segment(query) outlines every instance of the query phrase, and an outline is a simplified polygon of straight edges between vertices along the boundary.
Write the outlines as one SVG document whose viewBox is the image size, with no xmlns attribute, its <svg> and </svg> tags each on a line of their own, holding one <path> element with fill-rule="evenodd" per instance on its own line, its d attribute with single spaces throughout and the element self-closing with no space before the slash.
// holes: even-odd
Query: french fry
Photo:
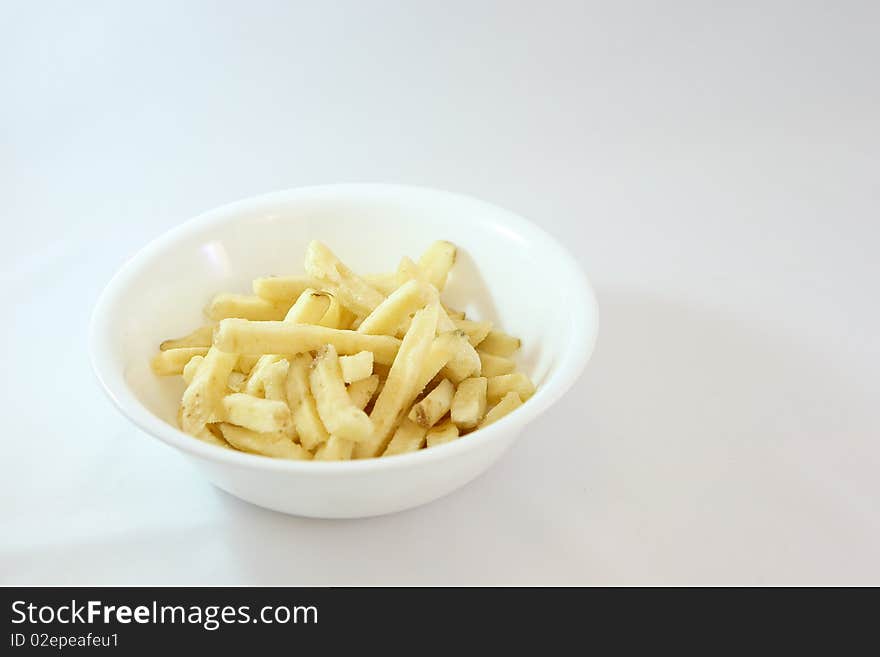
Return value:
<svg viewBox="0 0 880 657">
<path fill-rule="evenodd" d="M 363 277 L 366 282 L 384 295 L 389 295 L 395 291 L 399 285 L 398 281 L 397 272 L 392 273 L 372 274 L 367 274 Z"/>
<path fill-rule="evenodd" d="M 339 354 L 350 355 L 366 350 L 373 352 L 375 362 L 386 364 L 393 363 L 401 343 L 398 339 L 388 336 L 365 335 L 354 331 L 274 321 L 252 322 L 240 319 L 226 319 L 221 321 L 215 337 L 215 343 L 219 348 L 245 354 L 296 354 L 316 350 L 326 344 L 332 344 Z"/>
<path fill-rule="evenodd" d="M 295 324 L 316 324 L 330 308 L 330 302 L 328 296 L 311 288 L 305 288 L 287 313 L 283 321 Z M 264 396 L 265 379 L 267 373 L 273 365 L 283 358 L 280 354 L 263 354 L 257 361 L 251 370 L 244 391 L 248 394 L 259 396 Z"/>
<path fill-rule="evenodd" d="M 383 457 L 406 453 L 418 450 L 425 444 L 427 429 L 406 418 L 405 417 L 395 432 L 391 440 L 382 455 Z"/>
<path fill-rule="evenodd" d="M 506 394 L 499 403 L 494 406 L 485 416 L 482 421 L 477 427 L 483 428 L 495 422 L 519 407 L 523 403 L 516 392 L 511 391 Z"/>
<path fill-rule="evenodd" d="M 281 401 L 287 404 L 286 388 L 286 384 L 289 368 L 289 360 L 282 358 L 268 367 L 265 371 L 263 384 L 264 388 L 263 392 L 266 399 Z"/>
<path fill-rule="evenodd" d="M 310 451 L 314 451 L 317 446 L 327 441 L 330 436 L 320 418 L 310 389 L 309 378 L 309 370 L 313 359 L 307 354 L 299 354 L 290 361 L 287 382 L 287 399 L 293 423 L 302 445 Z"/>
<path fill-rule="evenodd" d="M 225 393 L 228 378 L 238 358 L 238 354 L 225 352 L 211 346 L 183 394 L 179 414 L 179 425 L 184 432 L 207 441 L 217 444 L 217 438 L 207 430 L 207 425 L 221 418 L 223 411 L 222 400 Z"/>
<path fill-rule="evenodd" d="M 519 349 L 521 345 L 521 340 L 500 331 L 495 330 L 491 330 L 482 341 L 478 343 L 480 351 L 500 357 L 509 357 Z"/>
<path fill-rule="evenodd" d="M 370 418 L 373 424 L 373 433 L 369 440 L 359 443 L 355 447 L 354 458 L 365 458 L 378 456 L 384 451 L 393 430 L 405 410 L 420 391 L 419 385 L 425 358 L 429 354 L 436 330 L 440 304 L 435 302 L 415 314 L 409 330 L 405 336 L 390 370 L 385 384 L 374 405 Z"/>
<path fill-rule="evenodd" d="M 408 416 L 409 420 L 425 428 L 430 428 L 449 411 L 455 389 L 452 383 L 447 379 L 443 379 L 432 391 L 419 402 L 413 406 Z"/>
<path fill-rule="evenodd" d="M 462 342 L 459 347 L 443 369 L 441 373 L 449 379 L 452 383 L 457 384 L 469 377 L 481 375 L 481 361 L 478 354 L 472 345 L 468 342 Z"/>
<path fill-rule="evenodd" d="M 335 291 L 339 297 L 340 302 L 355 314 L 366 316 L 384 300 L 384 296 L 341 262 L 327 246 L 317 241 L 312 241 L 307 248 L 305 263 L 305 268 L 308 275 L 322 281 L 327 281 L 335 286 Z"/>
<path fill-rule="evenodd" d="M 326 443 L 319 446 L 315 453 L 314 460 L 322 461 L 343 460 L 351 460 L 355 442 L 342 438 L 335 435 L 331 435 Z"/>
<path fill-rule="evenodd" d="M 450 306 L 442 305 L 447 314 L 451 319 L 465 319 L 466 317 L 465 312 L 448 307 Z"/>
<path fill-rule="evenodd" d="M 504 357 L 498 356 L 482 351 L 478 349 L 477 352 L 479 356 L 481 364 L 481 370 L 480 374 L 487 377 L 491 377 L 500 375 L 513 373 L 516 367 L 514 361 Z"/>
<path fill-rule="evenodd" d="M 370 377 L 373 370 L 373 353 L 365 350 L 353 355 L 339 357 L 339 363 L 341 368 L 343 380 L 347 383 L 352 383 Z"/>
<path fill-rule="evenodd" d="M 423 362 L 416 386 L 416 396 L 421 393 L 424 389 L 444 367 L 452 357 L 468 344 L 467 337 L 464 332 L 456 330 L 440 334 L 433 341 L 428 353 Z"/>
<path fill-rule="evenodd" d="M 398 265 L 397 274 L 398 285 L 402 285 L 409 280 L 415 280 L 426 283 L 429 282 L 421 268 L 412 260 L 408 257 L 404 256 Z"/>
<path fill-rule="evenodd" d="M 234 392 L 241 392 L 246 380 L 246 376 L 241 372 L 237 371 L 232 371 L 229 376 L 227 383 L 227 387 Z M 185 371 L 183 375 L 187 375 Z"/>
<path fill-rule="evenodd" d="M 374 360 L 373 369 L 373 373 L 378 375 L 383 382 L 386 379 L 388 374 L 390 371 L 390 365 L 386 364 L 379 363 Z"/>
<path fill-rule="evenodd" d="M 281 432 L 263 433 L 256 432 L 249 429 L 226 423 L 220 423 L 219 427 L 224 439 L 232 446 L 242 451 L 278 458 L 296 460 L 310 460 L 312 457 L 311 453 L 300 445 L 295 443 L 289 436 Z"/>
<path fill-rule="evenodd" d="M 267 354 L 260 357 L 249 373 L 244 386 L 243 392 L 253 396 L 265 396 L 264 392 L 265 388 L 265 381 L 268 370 L 273 364 L 281 360 L 283 356 L 276 354 Z"/>
<path fill-rule="evenodd" d="M 410 314 L 437 299 L 437 292 L 427 284 L 416 280 L 409 280 L 403 284 L 374 309 L 361 323 L 357 329 L 359 333 L 378 335 L 393 335 Z"/>
<path fill-rule="evenodd" d="M 223 416 L 227 422 L 261 433 L 272 432 L 288 432 L 291 421 L 291 414 L 287 404 L 282 401 L 259 398 L 242 393 L 232 393 L 222 398 Z"/>
<path fill-rule="evenodd" d="M 159 347 L 162 351 L 179 348 L 192 347 L 211 347 L 213 336 L 213 332 L 216 327 L 213 323 L 199 328 L 184 337 L 173 339 L 169 339 L 162 342 Z"/>
<path fill-rule="evenodd" d="M 221 432 L 217 423 L 211 423 L 207 425 L 206 424 L 205 435 L 202 439 L 210 444 L 214 444 L 225 449 L 234 449 L 223 437 Z"/>
<path fill-rule="evenodd" d="M 284 317 L 284 321 L 297 324 L 317 324 L 328 311 L 330 307 L 330 295 L 320 292 L 313 288 L 306 288 L 295 301 Z"/>
<path fill-rule="evenodd" d="M 485 339 L 492 327 L 491 322 L 481 322 L 465 319 L 461 320 L 451 320 L 457 329 L 462 330 L 468 335 L 468 339 L 472 346 L 476 346 Z"/>
<path fill-rule="evenodd" d="M 528 377 L 519 371 L 511 374 L 489 377 L 488 381 L 487 398 L 490 405 L 496 403 L 510 391 L 516 392 L 521 400 L 524 401 L 531 397 L 535 390 L 534 386 Z"/>
<path fill-rule="evenodd" d="M 184 380 L 187 385 L 191 383 L 200 365 L 205 360 L 203 356 L 198 355 L 192 357 L 183 368 L 182 375 Z"/>
<path fill-rule="evenodd" d="M 439 311 L 438 326 L 438 332 L 447 332 L 457 330 L 457 328 L 453 320 L 448 315 L 441 304 Z"/>
<path fill-rule="evenodd" d="M 253 279 L 252 286 L 254 294 L 273 303 L 286 303 L 291 304 L 301 296 L 304 291 L 310 288 L 316 289 L 321 287 L 321 282 L 306 276 L 272 276 Z"/>
<path fill-rule="evenodd" d="M 379 385 L 379 376 L 375 374 L 350 384 L 346 389 L 353 405 L 360 409 L 364 409 L 373 397 L 377 390 Z"/>
<path fill-rule="evenodd" d="M 459 430 L 457 426 L 449 420 L 437 425 L 428 431 L 426 437 L 426 447 L 431 448 L 453 441 L 459 437 Z"/>
<path fill-rule="evenodd" d="M 351 316 L 350 312 L 346 310 L 340 302 L 336 294 L 326 290 L 323 290 L 316 293 L 328 300 L 328 308 L 318 321 L 309 323 L 314 323 L 325 327 L 337 329 L 343 328 L 347 328 L 347 323 L 351 322 Z"/>
<path fill-rule="evenodd" d="M 310 387 L 322 422 L 331 435 L 357 442 L 364 442 L 370 438 L 373 430 L 373 424 L 365 412 L 354 405 L 346 390 L 336 350 L 331 344 L 319 351 L 310 373 Z"/>
<path fill-rule="evenodd" d="M 256 321 L 279 320 L 284 318 L 289 308 L 288 304 L 276 304 L 259 297 L 236 294 L 222 293 L 215 296 L 206 308 L 205 313 L 209 319 L 217 321 L 227 318 L 238 318 Z"/>
<path fill-rule="evenodd" d="M 240 356 L 234 369 L 246 375 L 249 374 L 259 361 L 260 355 L 244 355 L 244 354 Z"/>
<path fill-rule="evenodd" d="M 182 374 L 187 363 L 195 356 L 205 356 L 208 352 L 208 347 L 180 347 L 159 352 L 152 360 L 151 366 L 154 373 L 161 376 L 176 375 Z"/>
<path fill-rule="evenodd" d="M 430 246 L 420 258 L 418 264 L 429 282 L 440 292 L 444 289 L 449 272 L 455 262 L 456 256 L 456 246 L 448 241 L 437 241 Z"/>
<path fill-rule="evenodd" d="M 433 294 L 437 294 L 436 289 L 429 282 L 419 266 L 407 257 L 403 257 L 399 266 L 397 276 L 401 287 L 413 282 L 421 284 L 423 290 L 428 289 L 433 289 Z M 456 326 L 447 314 L 445 308 L 441 305 L 439 310 L 438 323 L 438 332 L 442 333 L 455 330 Z M 390 333 L 398 336 L 402 336 L 408 331 L 411 319 L 409 318 L 407 313 L 402 316 L 402 321 L 398 326 L 396 332 Z M 425 303 L 416 307 L 421 307 L 431 301 L 429 298 Z"/>
<path fill-rule="evenodd" d="M 474 377 L 462 381 L 458 386 L 453 397 L 451 408 L 451 421 L 461 429 L 470 429 L 476 427 L 485 415 L 487 403 L 487 379 L 483 377 Z"/>
<path fill-rule="evenodd" d="M 342 316 L 339 328 L 350 330 L 356 330 L 359 326 L 363 319 L 363 317 L 356 315 L 343 306 L 342 311 Z"/>
</svg>

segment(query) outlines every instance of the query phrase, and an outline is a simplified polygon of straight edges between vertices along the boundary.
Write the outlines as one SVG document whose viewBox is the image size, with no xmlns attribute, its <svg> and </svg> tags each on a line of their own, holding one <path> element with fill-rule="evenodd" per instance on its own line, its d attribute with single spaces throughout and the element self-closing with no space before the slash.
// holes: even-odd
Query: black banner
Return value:
<svg viewBox="0 0 880 657">
<path fill-rule="evenodd" d="M 789 648 L 808 632 L 812 647 L 843 648 L 845 638 L 855 639 L 854 629 L 871 627 L 872 607 L 848 611 L 849 630 L 844 635 L 832 633 L 834 612 L 840 613 L 845 607 L 807 606 L 800 591 L 685 591 L 618 589 L 491 589 L 239 588 L 3 588 L 4 637 L 0 638 L 0 653 L 12 655 L 23 653 L 155 654 L 166 652 L 223 650 L 250 653 L 256 648 L 279 648 L 299 651 L 315 649 L 322 655 L 352 650 L 467 650 L 476 639 L 494 646 L 537 644 L 558 653 L 561 648 L 614 647 L 614 651 L 644 648 L 647 642 L 658 647 L 681 647 L 695 644 L 713 652 L 715 646 L 751 648 Z"/>
</svg>

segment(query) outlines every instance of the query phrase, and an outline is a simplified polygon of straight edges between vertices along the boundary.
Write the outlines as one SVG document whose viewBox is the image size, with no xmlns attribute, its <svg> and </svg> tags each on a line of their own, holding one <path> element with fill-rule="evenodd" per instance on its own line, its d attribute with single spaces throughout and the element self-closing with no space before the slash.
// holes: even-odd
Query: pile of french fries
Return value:
<svg viewBox="0 0 880 657">
<path fill-rule="evenodd" d="M 204 311 L 211 322 L 182 338 L 163 341 L 151 367 L 158 375 L 182 375 L 187 385 L 180 403 L 178 422 L 184 432 L 213 444 L 270 457 L 290 459 L 343 460 L 397 455 L 447 443 L 492 423 L 519 407 L 535 390 L 527 375 L 517 371 L 511 356 L 520 348 L 520 340 L 443 305 L 440 296 L 456 257 L 456 246 L 443 240 L 432 244 L 416 263 L 405 256 L 394 273 L 359 276 L 339 260 L 327 246 L 315 240 L 306 250 L 305 275 L 259 278 L 253 281 L 253 295 L 217 294 Z"/>
</svg>

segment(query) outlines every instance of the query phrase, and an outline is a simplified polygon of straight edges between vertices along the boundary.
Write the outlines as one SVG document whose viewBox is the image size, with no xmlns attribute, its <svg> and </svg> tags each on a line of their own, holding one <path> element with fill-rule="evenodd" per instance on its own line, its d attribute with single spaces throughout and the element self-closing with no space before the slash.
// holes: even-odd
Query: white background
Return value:
<svg viewBox="0 0 880 657">
<path fill-rule="evenodd" d="M 863 3 L 245 2 L 5 2 L 0 5 L 0 216 L 2 220 L 2 476 L 0 480 L 0 582 L 40 584 L 695 584 L 880 583 L 880 376 L 879 242 L 880 238 L 880 4 Z M 280 188 L 341 181 L 381 181 L 428 185 L 473 194 L 530 217 L 569 246 L 597 287 L 602 321 L 597 351 L 582 380 L 486 475 L 450 497 L 409 512 L 360 522 L 295 519 L 250 506 L 210 487 L 179 454 L 133 429 L 105 400 L 90 370 L 85 340 L 92 303 L 116 268 L 146 242 L 194 214 L 235 199 Z"/>
</svg>

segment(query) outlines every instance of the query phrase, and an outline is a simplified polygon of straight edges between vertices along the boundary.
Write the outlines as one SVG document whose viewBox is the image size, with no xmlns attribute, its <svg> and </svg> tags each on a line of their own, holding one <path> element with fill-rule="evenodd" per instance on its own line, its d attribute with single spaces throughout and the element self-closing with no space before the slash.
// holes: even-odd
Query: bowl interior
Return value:
<svg viewBox="0 0 880 657">
<path fill-rule="evenodd" d="M 591 349 L 596 327 L 595 311 L 589 289 L 572 259 L 540 229 L 510 213 L 474 199 L 438 191 L 383 185 L 338 185 L 281 192 L 229 205 L 194 219 L 158 239 L 131 260 L 108 287 L 95 336 L 108 362 L 115 364 L 125 387 L 147 410 L 175 427 L 178 402 L 184 386 L 180 377 L 155 377 L 148 366 L 162 339 L 183 335 L 205 322 L 201 311 L 214 293 L 223 291 L 251 293 L 251 279 L 262 275 L 303 273 L 302 258 L 309 240 L 321 239 L 345 262 L 360 273 L 393 271 L 403 255 L 416 259 L 433 240 L 446 239 L 459 246 L 458 258 L 442 298 L 449 305 L 466 312 L 469 318 L 493 321 L 497 327 L 522 338 L 523 348 L 516 358 L 520 367 L 532 377 L 539 391 L 530 403 L 540 403 L 546 390 L 541 388 L 566 366 L 581 368 Z"/>
</svg>

